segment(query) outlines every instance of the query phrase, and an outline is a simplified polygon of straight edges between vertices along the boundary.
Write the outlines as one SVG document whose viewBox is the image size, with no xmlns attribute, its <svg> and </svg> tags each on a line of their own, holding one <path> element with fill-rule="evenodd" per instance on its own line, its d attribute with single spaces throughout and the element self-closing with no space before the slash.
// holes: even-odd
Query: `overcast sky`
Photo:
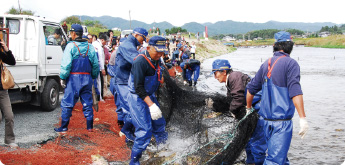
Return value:
<svg viewBox="0 0 345 165">
<path fill-rule="evenodd" d="M 230 20 L 242 22 L 246 22 L 263 23 L 272 20 L 282 22 L 331 22 L 339 24 L 345 23 L 342 0 L 329 0 L 325 1 L 303 0 L 287 0 L 283 1 L 277 0 L 209 0 L 205 1 L 183 0 L 168 0 L 170 1 L 161 0 L 96 0 L 20 0 L 21 9 L 34 11 L 36 15 L 57 20 L 59 21 L 68 16 L 75 15 L 101 16 L 106 15 L 123 18 L 129 21 L 129 12 L 130 10 L 132 20 L 136 20 L 148 23 L 167 21 L 176 26 L 181 26 L 186 23 L 191 22 L 203 23 L 208 22 L 214 23 L 218 21 L 223 21 Z M 0 4 L 0 15 L 9 10 L 13 6 L 18 8 L 18 0 L 3 0 Z"/>
</svg>

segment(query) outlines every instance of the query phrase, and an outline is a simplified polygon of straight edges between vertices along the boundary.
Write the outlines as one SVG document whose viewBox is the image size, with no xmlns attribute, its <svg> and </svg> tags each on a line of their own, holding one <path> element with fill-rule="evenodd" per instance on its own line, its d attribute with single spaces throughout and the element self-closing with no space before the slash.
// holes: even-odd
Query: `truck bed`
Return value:
<svg viewBox="0 0 345 165">
<path fill-rule="evenodd" d="M 24 88 L 27 86 L 31 87 L 32 86 L 36 86 L 37 84 L 38 77 L 37 72 L 38 63 L 26 62 L 17 62 L 15 66 L 12 66 L 6 65 L 7 67 L 10 71 L 13 77 L 15 82 L 15 86 L 14 89 L 19 88 Z"/>
</svg>

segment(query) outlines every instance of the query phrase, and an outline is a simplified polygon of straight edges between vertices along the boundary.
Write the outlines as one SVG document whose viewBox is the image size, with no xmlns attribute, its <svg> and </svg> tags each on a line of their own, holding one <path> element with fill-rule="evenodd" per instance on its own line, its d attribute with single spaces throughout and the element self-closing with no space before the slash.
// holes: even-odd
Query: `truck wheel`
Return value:
<svg viewBox="0 0 345 165">
<path fill-rule="evenodd" d="M 58 106 L 59 100 L 59 86 L 57 82 L 53 79 L 49 79 L 46 83 L 44 89 L 42 93 L 41 102 L 41 107 L 42 107 L 44 111 L 52 111 Z"/>
</svg>

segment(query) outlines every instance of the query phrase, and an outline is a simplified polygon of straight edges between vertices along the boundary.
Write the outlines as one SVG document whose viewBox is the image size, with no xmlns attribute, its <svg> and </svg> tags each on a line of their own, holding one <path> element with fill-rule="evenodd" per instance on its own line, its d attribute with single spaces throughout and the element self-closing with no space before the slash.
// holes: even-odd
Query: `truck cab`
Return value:
<svg viewBox="0 0 345 165">
<path fill-rule="evenodd" d="M 7 43 L 9 48 L 12 52 L 16 60 L 16 66 L 6 66 L 11 72 L 15 82 L 15 87 L 9 90 L 10 99 L 12 104 L 28 102 L 34 105 L 41 106 L 43 110 L 50 111 L 55 109 L 59 103 L 59 94 L 62 89 L 59 83 L 60 66 L 63 54 L 63 52 L 67 42 L 67 38 L 65 33 L 58 21 L 49 20 L 41 17 L 22 15 L 0 15 L 0 25 L 3 25 L 1 32 L 6 33 L 7 28 L 8 34 L 4 34 L 8 39 Z"/>
<path fill-rule="evenodd" d="M 133 33 L 133 30 L 125 30 L 121 31 L 121 38 L 123 38 L 127 35 L 129 35 Z"/>
</svg>

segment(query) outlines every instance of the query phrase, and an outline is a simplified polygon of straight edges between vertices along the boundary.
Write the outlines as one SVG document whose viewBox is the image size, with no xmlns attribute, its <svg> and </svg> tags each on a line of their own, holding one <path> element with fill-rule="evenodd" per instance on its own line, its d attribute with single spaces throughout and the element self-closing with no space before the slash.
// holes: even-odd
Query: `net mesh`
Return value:
<svg viewBox="0 0 345 165">
<path fill-rule="evenodd" d="M 169 74 L 165 72 L 164 76 L 165 84 L 158 90 L 157 95 L 163 113 L 168 122 L 167 127 L 169 134 L 169 139 L 165 152 L 169 152 L 169 154 L 163 154 L 162 151 L 158 151 L 157 155 L 162 155 L 162 160 L 158 163 L 167 164 L 233 164 L 242 152 L 250 137 L 255 128 L 258 117 L 256 113 L 252 113 L 239 121 L 230 116 L 228 111 L 229 105 L 227 97 L 218 93 L 206 90 L 202 92 L 198 91 L 195 87 L 184 86 L 182 78 L 174 76 L 177 73 L 172 73 L 175 69 L 169 69 Z M 206 104 L 206 99 L 212 99 L 214 105 L 209 108 Z M 178 72 L 181 68 L 175 68 Z M 153 161 L 148 160 L 149 164 Z"/>
<path fill-rule="evenodd" d="M 91 155 L 100 155 L 109 161 L 127 161 L 130 157 L 130 150 L 125 143 L 125 139 L 118 136 L 119 128 L 117 122 L 117 117 L 113 98 L 109 98 L 102 102 L 99 103 L 99 112 L 94 112 L 94 132 L 88 132 L 86 129 L 86 120 L 82 111 L 82 105 L 78 102 L 72 112 L 72 116 L 69 124 L 67 133 L 58 135 L 55 139 L 51 139 L 41 144 L 34 146 L 29 149 L 22 149 L 12 150 L 6 147 L 0 147 L 0 158 L 1 162 L 7 165 L 10 164 L 91 164 L 93 161 Z M 59 127 L 59 123 L 54 126 Z"/>
</svg>

